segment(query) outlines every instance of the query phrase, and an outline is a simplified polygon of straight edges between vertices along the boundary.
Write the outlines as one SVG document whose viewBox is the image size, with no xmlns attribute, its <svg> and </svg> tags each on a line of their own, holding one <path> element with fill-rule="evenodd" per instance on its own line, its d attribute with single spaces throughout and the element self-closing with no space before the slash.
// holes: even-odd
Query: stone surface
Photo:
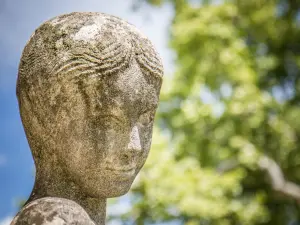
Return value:
<svg viewBox="0 0 300 225">
<path fill-rule="evenodd" d="M 75 202 L 67 199 L 51 197 L 51 198 L 47 197 L 45 198 L 41 198 L 31 202 L 22 209 L 21 213 L 16 216 L 10 225 L 19 224 L 33 224 L 54 225 L 52 224 L 58 225 L 73 224 L 92 225 L 96 225 L 92 221 L 89 216 L 82 207 Z"/>
<path fill-rule="evenodd" d="M 57 224 L 105 224 L 106 198 L 116 197 L 126 193 L 146 160 L 151 144 L 153 120 L 158 103 L 163 71 L 161 60 L 149 40 L 133 26 L 119 18 L 101 13 L 73 13 L 59 16 L 44 23 L 32 35 L 23 52 L 19 68 L 17 87 L 17 93 L 22 121 L 36 167 L 36 178 L 34 188 L 25 206 L 16 217 L 13 224 L 31 224 L 37 217 L 39 222 L 34 224 L 49 224 L 51 219 L 57 221 Z M 90 216 L 90 222 L 80 222 L 89 220 Z"/>
</svg>

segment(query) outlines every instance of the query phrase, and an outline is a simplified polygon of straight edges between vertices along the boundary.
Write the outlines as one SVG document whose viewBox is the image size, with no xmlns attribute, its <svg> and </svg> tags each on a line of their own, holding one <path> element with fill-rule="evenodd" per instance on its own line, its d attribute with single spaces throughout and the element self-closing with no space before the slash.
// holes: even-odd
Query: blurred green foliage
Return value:
<svg viewBox="0 0 300 225">
<path fill-rule="evenodd" d="M 148 160 L 133 188 L 132 197 L 134 208 L 127 214 L 121 215 L 124 223 L 144 224 L 177 220 L 179 224 L 196 225 L 243 225 L 266 224 L 271 225 L 300 224 L 300 213 L 299 200 L 274 190 L 269 175 L 257 165 L 261 157 L 266 156 L 275 161 L 280 167 L 286 179 L 300 185 L 300 76 L 299 72 L 300 58 L 300 2 L 293 0 L 230 0 L 226 1 L 148 0 L 149 4 L 158 6 L 167 2 L 174 6 L 174 16 L 170 30 L 170 46 L 176 54 L 176 73 L 172 76 L 165 76 L 161 95 L 160 108 L 156 118 L 156 125 L 151 152 Z"/>
</svg>

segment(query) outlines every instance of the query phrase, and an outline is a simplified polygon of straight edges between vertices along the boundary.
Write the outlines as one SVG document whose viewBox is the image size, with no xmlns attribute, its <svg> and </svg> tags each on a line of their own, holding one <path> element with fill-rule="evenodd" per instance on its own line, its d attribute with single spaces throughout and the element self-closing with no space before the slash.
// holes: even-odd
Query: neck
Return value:
<svg viewBox="0 0 300 225">
<path fill-rule="evenodd" d="M 55 169 L 55 181 L 53 181 L 53 175 L 48 176 L 47 170 L 43 169 L 44 172 L 42 174 L 37 168 L 36 178 L 33 190 L 26 204 L 32 201 L 40 198 L 49 197 L 56 197 L 68 199 L 73 201 L 80 205 L 88 214 L 95 224 L 100 225 L 105 225 L 106 209 L 106 198 L 100 199 L 102 198 L 94 198 L 83 194 L 81 189 L 72 181 L 66 179 L 67 175 L 65 175 L 61 169 Z"/>
</svg>

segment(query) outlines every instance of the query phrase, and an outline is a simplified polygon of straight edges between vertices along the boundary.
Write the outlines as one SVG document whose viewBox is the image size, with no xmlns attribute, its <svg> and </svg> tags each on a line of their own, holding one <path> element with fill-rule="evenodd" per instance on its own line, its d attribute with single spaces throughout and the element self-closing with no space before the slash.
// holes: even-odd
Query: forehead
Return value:
<svg viewBox="0 0 300 225">
<path fill-rule="evenodd" d="M 156 86 L 149 81 L 152 79 L 158 79 L 153 77 L 149 74 L 144 74 L 137 63 L 133 61 L 127 69 L 112 76 L 108 78 L 104 92 L 104 96 L 108 101 L 110 103 L 116 104 L 121 107 L 134 108 L 132 109 L 137 110 L 148 109 L 146 110 L 156 109 L 158 104 L 159 98 L 159 91 L 160 87 Z"/>
</svg>

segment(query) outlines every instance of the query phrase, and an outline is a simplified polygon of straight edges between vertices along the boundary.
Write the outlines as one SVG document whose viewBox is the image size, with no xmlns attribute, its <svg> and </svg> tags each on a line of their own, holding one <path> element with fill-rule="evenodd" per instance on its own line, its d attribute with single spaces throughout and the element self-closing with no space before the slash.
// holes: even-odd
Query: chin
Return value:
<svg viewBox="0 0 300 225">
<path fill-rule="evenodd" d="M 113 185 L 107 189 L 107 195 L 106 193 L 107 198 L 110 198 L 117 197 L 121 196 L 125 194 L 130 190 L 133 180 L 132 178 L 132 180 L 122 181 L 119 180 L 119 181 L 114 182 L 114 185 Z"/>
<path fill-rule="evenodd" d="M 130 191 L 130 185 L 129 187 L 125 189 L 125 188 L 122 190 L 111 191 L 111 193 L 109 193 L 109 195 L 105 198 L 112 198 L 121 196 L 127 193 L 128 193 L 129 189 Z"/>
<path fill-rule="evenodd" d="M 130 180 L 122 180 L 108 181 L 108 183 L 98 182 L 100 183 L 94 183 L 84 187 L 83 190 L 86 194 L 87 195 L 94 198 L 110 198 L 117 197 L 121 196 L 125 194 L 130 190 L 132 183 L 134 179 Z"/>
</svg>

